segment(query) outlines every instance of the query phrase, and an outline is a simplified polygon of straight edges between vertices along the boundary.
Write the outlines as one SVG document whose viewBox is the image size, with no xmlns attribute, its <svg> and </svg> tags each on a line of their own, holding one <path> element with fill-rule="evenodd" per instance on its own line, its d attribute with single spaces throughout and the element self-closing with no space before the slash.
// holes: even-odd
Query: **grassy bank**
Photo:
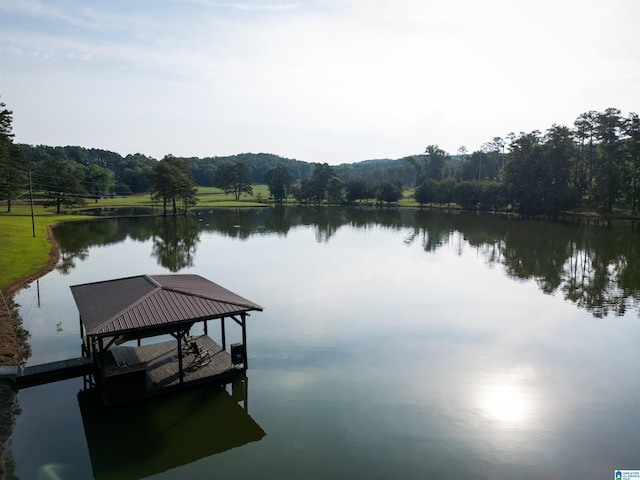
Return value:
<svg viewBox="0 0 640 480">
<path fill-rule="evenodd" d="M 196 196 L 198 200 L 195 208 L 218 207 L 262 207 L 269 206 L 269 191 L 267 185 L 253 185 L 253 195 L 242 195 L 239 200 L 235 200 L 233 194 L 225 194 L 222 190 L 212 187 L 199 187 L 198 192 Z M 97 202 L 88 202 L 86 208 L 111 208 L 134 207 L 143 207 L 152 208 L 161 214 L 162 204 L 154 200 L 147 194 L 116 198 L 102 199 Z"/>
<path fill-rule="evenodd" d="M 55 224 L 68 221 L 84 220 L 97 217 L 69 214 L 55 215 L 53 208 L 47 208 L 37 205 L 34 210 L 35 218 L 35 238 L 33 235 L 30 205 L 22 203 L 12 206 L 11 213 L 0 213 L 0 290 L 6 294 L 22 281 L 31 278 L 46 269 L 49 263 L 52 246 L 49 236 L 49 228 Z M 261 207 L 268 206 L 269 191 L 265 185 L 256 185 L 252 196 L 243 195 L 237 202 L 232 195 L 226 194 L 219 189 L 210 187 L 201 187 L 198 192 L 197 208 L 218 207 Z M 153 208 L 154 213 L 161 214 L 161 205 L 147 194 L 133 196 L 102 199 L 97 202 L 89 201 L 84 208 L 114 208 L 137 207 Z M 0 208 L 6 209 L 5 204 L 0 204 Z"/>
<path fill-rule="evenodd" d="M 73 215 L 57 216 L 40 207 L 36 208 L 36 214 L 34 219 L 35 229 L 35 238 L 33 234 L 32 220 L 29 207 L 19 205 L 13 208 L 11 214 L 0 214 L 0 290 L 6 292 L 9 287 L 22 279 L 32 277 L 47 266 L 52 248 L 52 244 L 49 238 L 49 226 L 63 221 L 70 221 L 85 217 Z"/>
</svg>

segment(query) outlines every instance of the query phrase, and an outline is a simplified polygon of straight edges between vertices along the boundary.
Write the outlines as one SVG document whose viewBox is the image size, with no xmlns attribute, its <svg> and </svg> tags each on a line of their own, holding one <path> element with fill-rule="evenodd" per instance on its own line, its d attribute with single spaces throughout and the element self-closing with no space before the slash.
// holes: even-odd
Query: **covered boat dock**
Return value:
<svg viewBox="0 0 640 480">
<path fill-rule="evenodd" d="M 114 404 L 207 382 L 227 383 L 244 374 L 248 366 L 246 351 L 246 321 L 250 311 L 263 311 L 261 306 L 198 275 L 188 274 L 139 275 L 137 276 L 72 286 L 71 290 L 80 314 L 80 325 L 83 342 L 82 354 L 92 359 L 92 376 L 85 381 L 98 389 L 104 404 Z M 242 341 L 227 345 L 227 318 L 240 328 Z M 208 335 L 208 321 L 216 320 L 220 325 L 219 344 Z M 203 335 L 191 335 L 191 328 L 202 322 Z M 141 340 L 164 336 L 170 340 L 151 343 Z"/>
</svg>

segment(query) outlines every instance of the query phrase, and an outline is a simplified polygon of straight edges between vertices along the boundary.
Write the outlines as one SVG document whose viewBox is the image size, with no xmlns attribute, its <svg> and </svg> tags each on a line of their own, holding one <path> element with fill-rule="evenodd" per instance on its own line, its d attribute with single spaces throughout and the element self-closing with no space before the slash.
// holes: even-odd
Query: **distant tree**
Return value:
<svg viewBox="0 0 640 480">
<path fill-rule="evenodd" d="M 311 178 L 311 186 L 312 198 L 315 204 L 318 205 L 322 203 L 327 196 L 327 191 L 329 182 L 334 176 L 333 170 L 327 163 L 321 164 L 316 162 Z"/>
<path fill-rule="evenodd" d="M 3 142 L 11 141 L 14 135 L 12 132 L 13 112 L 7 109 L 4 102 L 0 101 L 0 140 Z"/>
<path fill-rule="evenodd" d="M 20 148 L 13 143 L 12 123 L 13 119 L 13 115 L 12 111 L 8 110 L 3 102 L 0 102 L 0 198 L 6 199 L 7 203 L 7 212 L 11 212 L 12 198 L 26 189 L 28 184 L 27 173 L 28 168 L 26 160 Z"/>
<path fill-rule="evenodd" d="M 365 200 L 371 198 L 375 198 L 375 188 L 370 181 L 362 177 L 358 177 L 346 182 L 345 188 L 346 192 L 346 198 L 348 203 L 353 203 L 359 200 Z"/>
<path fill-rule="evenodd" d="M 445 167 L 445 166 L 450 159 L 450 155 L 436 145 L 428 145 L 425 150 L 424 155 L 420 156 L 414 156 L 406 157 L 404 160 L 414 166 L 416 173 L 415 185 L 417 186 L 423 183 L 428 177 L 438 181 L 442 179 Z"/>
<path fill-rule="evenodd" d="M 269 189 L 270 193 L 274 198 L 275 202 L 281 206 L 290 194 L 293 181 L 293 177 L 284 166 L 277 166 L 269 169 L 265 174 L 264 179 Z"/>
<path fill-rule="evenodd" d="M 607 211 L 612 211 L 614 202 L 620 197 L 624 180 L 624 158 L 620 136 L 623 123 L 620 110 L 613 108 L 609 108 L 597 115 L 596 126 L 596 135 L 599 141 L 598 147 L 599 159 L 595 167 L 594 180 L 595 198 L 599 206 L 603 207 Z"/>
<path fill-rule="evenodd" d="M 327 188 L 327 195 L 329 202 L 337 205 L 344 201 L 345 183 L 340 177 L 334 176 L 329 181 Z"/>
<path fill-rule="evenodd" d="M 387 180 L 400 181 L 404 184 L 410 184 L 415 181 L 414 167 L 404 159 L 394 160 L 386 159 L 380 160 L 370 160 L 349 164 L 343 164 L 331 167 L 335 174 L 339 176 L 348 184 L 351 180 L 360 179 L 364 179 L 372 183 L 375 183 Z M 374 198 L 376 195 L 372 195 L 368 198 Z"/>
<path fill-rule="evenodd" d="M 453 193 L 457 182 L 452 178 L 445 178 L 437 185 L 436 201 L 441 204 L 445 204 L 450 205 L 450 203 L 454 201 Z"/>
<path fill-rule="evenodd" d="M 85 184 L 90 194 L 94 197 L 96 202 L 97 202 L 100 197 L 105 196 L 113 192 L 115 185 L 115 176 L 113 171 L 95 164 L 93 164 L 88 167 L 85 177 Z"/>
<path fill-rule="evenodd" d="M 597 120 L 598 112 L 594 111 L 590 111 L 582 114 L 578 117 L 574 123 L 574 135 L 578 143 L 578 149 L 574 166 L 573 179 L 573 183 L 576 187 L 580 195 L 588 192 L 590 200 L 593 194 L 592 187 L 597 154 L 596 149 L 597 142 L 596 137 Z"/>
<path fill-rule="evenodd" d="M 303 203 L 307 203 L 311 202 L 314 198 L 314 192 L 313 183 L 310 178 L 303 179 L 292 187 L 292 195 L 298 202 Z"/>
<path fill-rule="evenodd" d="M 402 159 L 409 163 L 414 167 L 415 171 L 415 187 L 421 184 L 427 179 L 426 169 L 423 163 L 418 156 L 414 155 L 415 156 L 409 156 Z"/>
<path fill-rule="evenodd" d="M 427 158 L 427 175 L 428 177 L 438 181 L 443 178 L 443 170 L 450 155 L 436 145 L 428 145 L 425 150 L 425 154 Z"/>
<path fill-rule="evenodd" d="M 499 160 L 498 163 L 498 172 L 504 167 L 505 160 L 504 156 L 505 142 L 503 138 L 497 136 L 492 138 L 492 152 L 495 152 Z"/>
<path fill-rule="evenodd" d="M 481 193 L 480 195 L 481 187 L 480 182 L 474 181 L 463 181 L 457 183 L 453 191 L 453 197 L 455 202 L 462 208 L 468 210 L 476 210 L 481 198 Z"/>
<path fill-rule="evenodd" d="M 182 212 L 186 214 L 189 208 L 195 206 L 198 200 L 196 195 L 197 195 L 198 188 L 195 183 L 195 182 L 188 172 L 188 165 L 186 170 L 184 170 L 182 175 L 178 178 L 178 192 L 177 197 L 182 207 Z"/>
<path fill-rule="evenodd" d="M 505 166 L 504 177 L 504 182 L 507 189 L 510 203 L 520 212 L 529 214 L 536 213 L 539 206 L 538 198 L 539 194 L 540 178 L 542 156 L 541 141 L 541 135 L 538 130 L 527 134 L 521 132 L 520 136 L 513 139 L 510 145 L 509 158 Z"/>
<path fill-rule="evenodd" d="M 251 170 L 246 164 L 238 162 L 235 163 L 226 161 L 219 164 L 216 168 L 214 174 L 214 186 L 223 189 L 226 194 L 233 193 L 237 201 L 243 193 L 252 195 L 253 191 L 252 187 Z"/>
<path fill-rule="evenodd" d="M 71 160 L 65 157 L 64 152 L 60 152 L 50 156 L 40 163 L 37 170 L 33 176 L 34 180 L 33 185 L 34 189 L 45 191 L 49 199 L 46 203 L 47 206 L 56 206 L 56 214 L 60 214 L 62 205 L 69 207 L 82 206 L 86 204 L 85 198 L 90 195 L 83 184 L 86 168 Z"/>
<path fill-rule="evenodd" d="M 576 151 L 573 135 L 570 129 L 563 126 L 553 125 L 546 133 L 544 140 L 539 189 L 542 195 L 540 202 L 540 209 L 546 213 L 556 213 L 577 206 L 579 201 L 579 192 L 574 183 L 572 174 Z"/>
<path fill-rule="evenodd" d="M 88 149 L 76 146 L 52 147 L 41 145 L 35 146 L 20 144 L 20 148 L 24 154 L 28 164 L 31 165 L 32 171 L 36 171 L 41 162 L 53 155 L 64 157 L 84 167 L 90 167 L 94 165 L 107 169 L 113 172 L 116 185 L 115 192 L 119 194 L 141 193 L 149 191 L 149 180 L 151 176 L 151 169 L 157 164 L 157 160 L 138 153 L 124 157 L 114 152 L 98 149 Z"/>
<path fill-rule="evenodd" d="M 494 158 L 493 163 L 490 160 L 489 154 L 484 150 L 475 151 L 470 155 L 461 163 L 459 172 L 460 180 L 464 181 L 471 180 L 481 181 L 490 178 L 494 179 L 497 175 L 497 166 Z M 489 146 L 486 143 L 483 147 Z"/>
<path fill-rule="evenodd" d="M 122 168 L 114 171 L 117 183 L 126 185 L 132 193 L 140 193 L 148 191 L 150 187 L 149 181 L 152 168 L 157 164 L 157 161 L 139 153 L 127 155 L 123 160 Z"/>
<path fill-rule="evenodd" d="M 236 155 L 220 157 L 210 157 L 199 159 L 192 159 L 192 170 L 199 185 L 213 185 L 212 178 L 215 182 L 215 170 L 220 163 L 242 163 L 248 166 L 251 172 L 251 184 L 263 183 L 266 172 L 273 167 L 281 166 L 286 168 L 293 178 L 294 182 L 307 178 L 312 174 L 314 164 L 298 160 L 285 158 L 277 155 L 264 153 L 242 153 Z"/>
<path fill-rule="evenodd" d="M 489 181 L 474 182 L 475 186 L 475 194 L 479 211 L 485 211 L 503 209 L 506 205 L 506 198 L 504 194 L 504 187 L 498 182 Z"/>
<path fill-rule="evenodd" d="M 125 183 L 119 182 L 114 186 L 114 192 L 116 195 L 127 196 L 134 194 L 129 185 Z M 149 177 L 152 174 L 148 173 Z"/>
<path fill-rule="evenodd" d="M 179 212 L 177 206 L 179 202 L 183 207 L 183 213 L 186 213 L 188 207 L 194 205 L 196 201 L 197 188 L 189 173 L 189 159 L 178 158 L 171 155 L 167 155 L 154 167 L 151 175 L 150 188 L 152 198 L 161 200 L 163 203 L 163 215 L 167 215 L 167 208 L 169 204 L 172 206 L 172 214 L 175 215 Z"/>
<path fill-rule="evenodd" d="M 166 161 L 159 161 L 152 171 L 150 181 L 150 192 L 153 199 L 161 200 L 163 204 L 163 213 L 166 217 L 168 205 L 174 204 L 173 214 L 176 215 L 175 201 L 177 194 L 177 186 L 174 179 L 182 173 L 177 168 Z"/>
<path fill-rule="evenodd" d="M 120 180 L 116 184 L 116 193 L 122 194 L 141 193 L 150 190 L 150 185 L 151 173 L 153 167 L 141 167 L 137 166 L 133 168 L 124 168 L 121 175 Z"/>
<path fill-rule="evenodd" d="M 474 152 L 473 156 L 478 155 L 478 174 L 477 178 L 479 181 L 488 180 L 492 181 L 498 179 L 500 172 L 504 165 L 503 151 L 504 143 L 501 137 L 494 137 L 492 140 L 483 144 L 480 152 Z"/>
<path fill-rule="evenodd" d="M 190 173 L 195 182 L 199 186 L 214 186 L 214 178 L 216 163 L 209 158 L 205 159 L 195 158 L 190 158 Z"/>
<path fill-rule="evenodd" d="M 403 194 L 403 187 L 402 183 L 398 182 L 390 181 L 384 181 L 379 184 L 377 193 L 376 198 L 379 202 L 386 202 L 387 206 L 392 203 L 396 203 L 402 198 Z"/>
<path fill-rule="evenodd" d="M 414 198 L 419 204 L 421 208 L 426 204 L 430 204 L 435 201 L 437 193 L 438 183 L 433 179 L 427 179 L 420 185 L 416 188 L 414 194 Z"/>
<path fill-rule="evenodd" d="M 635 215 L 640 209 L 640 118 L 637 113 L 631 113 L 625 121 L 624 130 L 627 137 L 625 144 L 625 150 L 628 167 L 629 186 L 627 196 L 632 207 L 632 211 Z"/>
<path fill-rule="evenodd" d="M 537 130 L 528 134 L 521 133 L 519 137 L 514 139 L 510 145 L 509 160 L 504 169 L 504 184 L 507 189 L 507 198 L 519 212 L 527 214 L 555 214 L 577 205 L 579 196 L 572 180 L 573 163 L 575 156 L 575 148 L 571 130 L 566 127 L 555 125 L 547 131 L 544 137 Z"/>
</svg>

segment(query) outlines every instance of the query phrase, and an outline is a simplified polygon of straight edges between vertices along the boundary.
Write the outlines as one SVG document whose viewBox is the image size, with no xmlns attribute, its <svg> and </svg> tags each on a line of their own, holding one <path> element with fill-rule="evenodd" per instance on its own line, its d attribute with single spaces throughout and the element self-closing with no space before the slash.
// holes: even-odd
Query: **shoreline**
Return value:
<svg viewBox="0 0 640 480">
<path fill-rule="evenodd" d="M 29 334 L 22 327 L 22 320 L 17 311 L 13 298 L 18 291 L 37 279 L 52 271 L 58 263 L 60 256 L 59 246 L 53 234 L 52 226 L 47 226 L 47 238 L 51 246 L 48 256 L 47 264 L 36 272 L 13 283 L 1 291 L 0 306 L 0 365 L 16 365 L 26 360 L 28 349 L 24 345 Z"/>
<path fill-rule="evenodd" d="M 60 258 L 60 250 L 52 230 L 53 226 L 47 226 L 47 238 L 51 246 L 46 265 L 33 274 L 16 281 L 0 292 L 0 365 L 18 365 L 26 361 L 30 355 L 30 348 L 28 342 L 29 332 L 23 328 L 21 318 L 14 302 L 13 297 L 18 291 L 55 268 Z M 17 402 L 17 389 L 12 383 L 2 380 L 0 384 L 0 479 L 9 478 L 14 478 L 14 472 L 15 464 L 10 449 L 10 439 L 15 421 L 20 412 L 19 406 Z"/>
</svg>

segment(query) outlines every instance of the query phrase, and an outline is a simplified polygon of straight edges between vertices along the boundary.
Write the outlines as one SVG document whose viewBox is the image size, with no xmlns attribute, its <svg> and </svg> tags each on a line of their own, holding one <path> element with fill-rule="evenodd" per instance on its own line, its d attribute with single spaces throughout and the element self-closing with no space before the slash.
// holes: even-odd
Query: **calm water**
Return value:
<svg viewBox="0 0 640 480">
<path fill-rule="evenodd" d="M 11 449 L 20 479 L 156 478 L 161 479 L 240 478 L 410 478 L 472 478 L 501 479 L 612 478 L 613 469 L 640 469 L 640 424 L 637 412 L 640 396 L 640 233 L 629 224 L 602 226 L 515 221 L 486 216 L 332 209 L 210 211 L 188 219 L 103 220 L 62 226 L 57 232 L 64 251 L 59 268 L 17 295 L 26 328 L 31 332 L 31 365 L 80 355 L 78 316 L 69 285 L 146 273 L 187 272 L 200 274 L 264 306 L 266 311 L 253 314 L 248 322 L 248 384 L 225 389 L 208 388 L 154 400 L 139 406 L 103 411 L 81 394 L 82 380 L 76 379 L 19 391 L 20 413 L 15 426 Z"/>
</svg>

